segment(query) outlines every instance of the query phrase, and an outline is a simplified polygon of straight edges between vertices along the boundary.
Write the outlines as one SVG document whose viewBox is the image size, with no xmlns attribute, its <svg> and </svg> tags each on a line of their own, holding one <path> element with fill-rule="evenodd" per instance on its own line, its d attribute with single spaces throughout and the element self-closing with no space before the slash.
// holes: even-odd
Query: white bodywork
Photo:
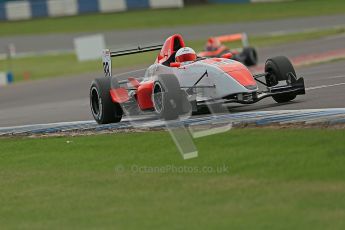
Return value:
<svg viewBox="0 0 345 230">
<path fill-rule="evenodd" d="M 178 67 L 170 67 L 160 64 L 155 64 L 149 67 L 145 75 L 143 82 L 149 81 L 153 80 L 155 76 L 162 74 L 173 74 L 178 78 L 181 88 L 191 87 L 207 72 L 206 77 L 205 75 L 196 86 L 197 100 L 213 99 L 217 99 L 222 98 L 229 95 L 243 93 L 247 93 L 256 92 L 259 88 L 255 85 L 254 89 L 248 89 L 242 85 L 236 80 L 231 76 L 231 72 L 226 72 L 216 65 L 218 64 L 210 63 L 205 59 L 189 64 Z M 222 63 L 227 65 L 236 64 L 236 66 L 240 65 L 244 68 L 247 68 L 240 63 L 236 61 L 227 59 L 221 59 Z M 209 87 L 203 87 L 205 86 L 211 86 Z"/>
</svg>

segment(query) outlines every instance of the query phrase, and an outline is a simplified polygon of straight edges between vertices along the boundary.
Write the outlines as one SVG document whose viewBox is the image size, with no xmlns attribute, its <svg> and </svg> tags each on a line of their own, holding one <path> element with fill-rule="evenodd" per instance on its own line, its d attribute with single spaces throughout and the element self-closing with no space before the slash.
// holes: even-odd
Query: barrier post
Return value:
<svg viewBox="0 0 345 230">
<path fill-rule="evenodd" d="M 10 71 L 8 71 L 7 74 L 7 83 L 10 84 L 14 82 L 14 76 L 12 72 Z"/>
</svg>

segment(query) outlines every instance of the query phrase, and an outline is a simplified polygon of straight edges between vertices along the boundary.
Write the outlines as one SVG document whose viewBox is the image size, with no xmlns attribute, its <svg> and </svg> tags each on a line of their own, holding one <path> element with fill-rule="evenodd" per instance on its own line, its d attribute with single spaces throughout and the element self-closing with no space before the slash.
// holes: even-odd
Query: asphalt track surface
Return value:
<svg viewBox="0 0 345 230">
<path fill-rule="evenodd" d="M 323 29 L 338 26 L 345 26 L 345 14 L 341 15 L 325 16 L 285 19 L 281 20 L 270 20 L 254 22 L 250 22 L 226 24 L 216 24 L 193 26 L 181 26 L 169 28 L 144 29 L 128 30 L 120 30 L 104 32 L 82 33 L 55 34 L 41 35 L 11 36 L 0 37 L 0 53 L 5 53 L 8 44 L 13 43 L 16 47 L 16 52 L 41 52 L 61 50 L 69 50 L 73 49 L 73 41 L 75 37 L 101 33 L 105 35 L 105 39 L 108 47 L 119 49 L 126 47 L 156 43 L 161 43 L 167 37 L 175 33 L 179 33 L 183 35 L 186 40 L 204 39 L 210 36 L 233 33 L 246 32 L 250 35 L 259 35 L 277 33 L 299 32 L 308 30 L 319 29 Z"/>
<path fill-rule="evenodd" d="M 65 122 L 85 120 L 93 120 L 89 108 L 89 101 L 88 96 L 90 83 L 95 77 L 102 76 L 102 72 L 70 77 L 65 77 L 27 82 L 23 82 L 5 87 L 0 89 L 0 127 L 57 122 Z M 294 102 L 283 104 L 277 104 L 270 97 L 253 105 L 242 105 L 232 104 L 229 111 L 233 113 L 237 112 L 269 110 L 319 109 L 320 108 L 345 108 L 345 61 L 339 61 L 326 64 L 308 67 L 298 68 L 297 74 L 304 77 L 308 90 L 306 95 L 298 97 Z M 316 40 L 259 49 L 260 59 L 262 63 L 268 56 L 283 55 L 290 57 L 301 56 L 312 53 L 317 53 L 326 51 L 330 49 L 340 49 L 345 47 L 345 36 L 336 36 Z M 129 70 L 129 69 L 116 70 L 121 73 Z"/>
</svg>

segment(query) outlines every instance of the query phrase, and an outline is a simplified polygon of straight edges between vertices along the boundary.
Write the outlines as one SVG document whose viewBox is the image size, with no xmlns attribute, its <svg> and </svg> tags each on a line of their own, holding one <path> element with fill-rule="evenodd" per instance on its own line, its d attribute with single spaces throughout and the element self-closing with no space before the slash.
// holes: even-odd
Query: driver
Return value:
<svg viewBox="0 0 345 230">
<path fill-rule="evenodd" d="M 178 62 L 184 65 L 189 64 L 195 61 L 197 57 L 196 53 L 195 52 L 192 48 L 188 47 L 182 47 L 184 48 L 180 48 L 176 53 L 175 58 L 176 62 Z"/>
<path fill-rule="evenodd" d="M 206 44 L 205 49 L 207 51 L 215 51 L 221 47 L 221 45 L 220 41 L 216 38 L 209 38 Z"/>
</svg>

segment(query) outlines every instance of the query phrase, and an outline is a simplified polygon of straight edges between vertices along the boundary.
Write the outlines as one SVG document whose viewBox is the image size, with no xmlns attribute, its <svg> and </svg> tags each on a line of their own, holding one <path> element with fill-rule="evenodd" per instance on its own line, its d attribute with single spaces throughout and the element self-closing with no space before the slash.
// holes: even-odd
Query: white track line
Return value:
<svg viewBox="0 0 345 230">
<path fill-rule="evenodd" d="M 345 78 L 345 76 L 342 75 L 338 76 L 329 77 L 326 79 L 332 79 Z"/>
<path fill-rule="evenodd" d="M 337 83 L 339 84 L 324 85 L 312 87 L 306 88 L 306 91 L 318 89 L 332 87 L 336 86 L 345 85 L 345 83 Z"/>
</svg>

